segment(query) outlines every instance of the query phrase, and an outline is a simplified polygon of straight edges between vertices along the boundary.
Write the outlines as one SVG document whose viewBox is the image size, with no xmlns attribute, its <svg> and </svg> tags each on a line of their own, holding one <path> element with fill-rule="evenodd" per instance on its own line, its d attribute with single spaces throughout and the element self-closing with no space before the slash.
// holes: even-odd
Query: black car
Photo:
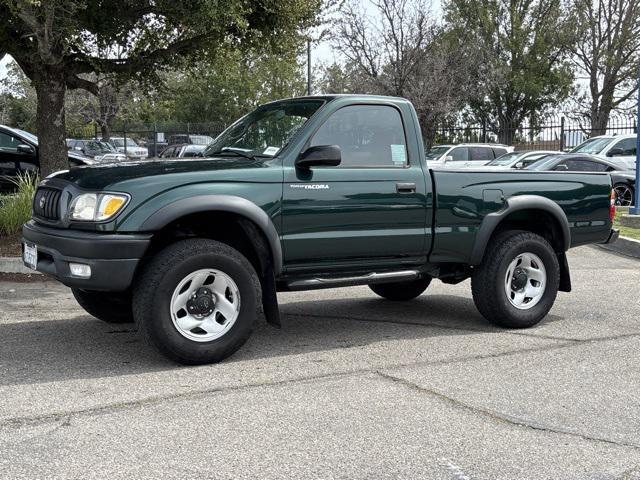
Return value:
<svg viewBox="0 0 640 480">
<path fill-rule="evenodd" d="M 37 173 L 39 169 L 38 142 L 38 138 L 29 132 L 0 125 L 0 192 L 10 192 L 15 190 L 15 186 L 11 180 L 19 173 L 30 172 Z M 92 159 L 76 153 L 69 152 L 68 157 L 70 166 L 86 165 L 95 163 Z"/>
<path fill-rule="evenodd" d="M 613 160 L 607 160 L 588 154 L 573 154 L 569 153 L 550 156 L 544 158 L 538 161 L 526 168 L 527 170 L 552 171 L 608 172 L 611 174 L 612 182 L 616 195 L 616 204 L 620 206 L 629 206 L 633 204 L 635 188 L 635 174 L 624 165 Z"/>
</svg>

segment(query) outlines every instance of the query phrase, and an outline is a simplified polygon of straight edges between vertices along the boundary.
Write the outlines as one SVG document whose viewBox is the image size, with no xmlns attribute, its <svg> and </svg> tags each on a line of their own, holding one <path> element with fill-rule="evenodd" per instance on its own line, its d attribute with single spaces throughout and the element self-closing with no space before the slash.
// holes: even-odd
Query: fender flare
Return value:
<svg viewBox="0 0 640 480">
<path fill-rule="evenodd" d="M 199 195 L 191 197 L 184 198 L 168 204 L 162 207 L 147 218 L 141 226 L 140 231 L 158 231 L 170 223 L 186 215 L 211 211 L 234 213 L 253 222 L 264 235 L 267 241 L 272 255 L 274 272 L 277 276 L 282 271 L 283 259 L 282 249 L 278 233 L 273 223 L 267 213 L 254 203 L 244 198 L 230 195 Z"/>
<path fill-rule="evenodd" d="M 505 207 L 498 211 L 487 214 L 482 221 L 476 236 L 469 263 L 474 266 L 480 265 L 490 238 L 500 222 L 513 212 L 530 209 L 542 210 L 550 214 L 557 220 L 561 230 L 562 238 L 563 252 L 565 252 L 570 248 L 571 242 L 571 234 L 568 220 L 562 208 L 555 202 L 545 197 L 534 195 L 521 195 L 512 197 L 507 199 Z"/>
</svg>

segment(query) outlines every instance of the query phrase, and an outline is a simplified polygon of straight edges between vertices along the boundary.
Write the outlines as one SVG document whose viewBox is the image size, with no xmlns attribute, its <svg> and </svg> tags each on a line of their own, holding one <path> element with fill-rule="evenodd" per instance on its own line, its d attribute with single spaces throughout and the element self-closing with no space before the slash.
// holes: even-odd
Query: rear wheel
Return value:
<svg viewBox="0 0 640 480">
<path fill-rule="evenodd" d="M 415 298 L 423 293 L 429 285 L 431 281 L 431 277 L 427 277 L 427 278 L 409 281 L 401 282 L 374 284 L 369 285 L 370 289 L 378 295 L 386 299 L 394 301 L 406 301 Z"/>
<path fill-rule="evenodd" d="M 202 364 L 220 361 L 229 356 L 241 347 L 250 335 L 261 304 L 260 282 L 252 265 L 243 255 L 228 245 L 208 239 L 190 239 L 175 243 L 158 253 L 146 267 L 136 281 L 133 299 L 133 307 L 135 319 L 143 338 L 167 357 L 184 364 Z"/>
<path fill-rule="evenodd" d="M 509 231 L 496 236 L 486 253 L 482 265 L 474 269 L 472 276 L 472 291 L 475 304 L 482 315 L 490 322 L 503 327 L 512 328 L 527 328 L 539 323 L 547 314 L 553 305 L 558 292 L 560 273 L 558 259 L 553 249 L 546 239 L 534 233 L 519 231 Z"/>
<path fill-rule="evenodd" d="M 132 300 L 130 292 L 106 292 L 86 290 L 71 288 L 72 292 L 79 305 L 88 313 L 96 318 L 108 323 L 128 323 L 133 322 Z"/>
</svg>

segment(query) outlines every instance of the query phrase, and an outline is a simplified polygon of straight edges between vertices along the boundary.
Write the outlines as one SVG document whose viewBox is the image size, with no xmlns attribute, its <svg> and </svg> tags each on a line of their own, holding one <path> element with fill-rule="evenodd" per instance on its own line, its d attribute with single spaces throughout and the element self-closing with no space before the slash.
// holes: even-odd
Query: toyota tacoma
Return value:
<svg viewBox="0 0 640 480">
<path fill-rule="evenodd" d="M 200 158 L 81 167 L 54 174 L 42 181 L 34 198 L 33 217 L 23 228 L 23 263 L 68 285 L 80 305 L 90 314 L 106 322 L 134 322 L 144 338 L 166 356 L 185 365 L 220 361 L 235 352 L 248 338 L 258 317 L 277 325 L 281 324 L 276 292 L 367 285 L 379 296 L 392 301 L 408 301 L 422 294 L 434 278 L 453 285 L 471 277 L 472 296 L 480 313 L 490 322 L 506 328 L 526 328 L 537 324 L 549 313 L 558 292 L 572 289 L 566 250 L 584 244 L 614 242 L 612 188 L 609 174 L 529 171 L 430 170 L 427 165 L 421 131 L 414 108 L 406 99 L 374 96 L 333 95 L 288 99 L 262 105 L 230 126 L 207 147 Z"/>
</svg>

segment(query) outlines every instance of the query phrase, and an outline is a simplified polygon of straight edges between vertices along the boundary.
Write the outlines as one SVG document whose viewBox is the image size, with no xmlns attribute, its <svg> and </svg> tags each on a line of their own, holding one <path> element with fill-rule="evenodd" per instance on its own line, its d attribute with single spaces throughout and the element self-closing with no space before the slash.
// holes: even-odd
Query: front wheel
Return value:
<svg viewBox="0 0 640 480">
<path fill-rule="evenodd" d="M 509 231 L 496 236 L 486 253 L 482 265 L 474 269 L 472 276 L 472 292 L 475 305 L 483 316 L 490 322 L 506 328 L 526 328 L 538 324 L 547 314 L 553 305 L 558 292 L 560 273 L 558 259 L 553 249 L 546 239 L 534 233 L 518 231 Z"/>
<path fill-rule="evenodd" d="M 371 290 L 378 295 L 386 299 L 394 301 L 406 301 L 415 298 L 423 293 L 429 285 L 431 281 L 431 277 L 421 279 L 401 282 L 374 284 L 369 285 Z"/>
<path fill-rule="evenodd" d="M 228 245 L 208 239 L 189 239 L 172 244 L 157 254 L 137 279 L 134 291 L 133 304 L 134 317 L 144 339 L 167 357 L 184 364 L 201 364 L 217 362 L 227 358 L 242 346 L 250 335 L 261 304 L 260 282 L 252 265 L 243 255 Z"/>
</svg>

